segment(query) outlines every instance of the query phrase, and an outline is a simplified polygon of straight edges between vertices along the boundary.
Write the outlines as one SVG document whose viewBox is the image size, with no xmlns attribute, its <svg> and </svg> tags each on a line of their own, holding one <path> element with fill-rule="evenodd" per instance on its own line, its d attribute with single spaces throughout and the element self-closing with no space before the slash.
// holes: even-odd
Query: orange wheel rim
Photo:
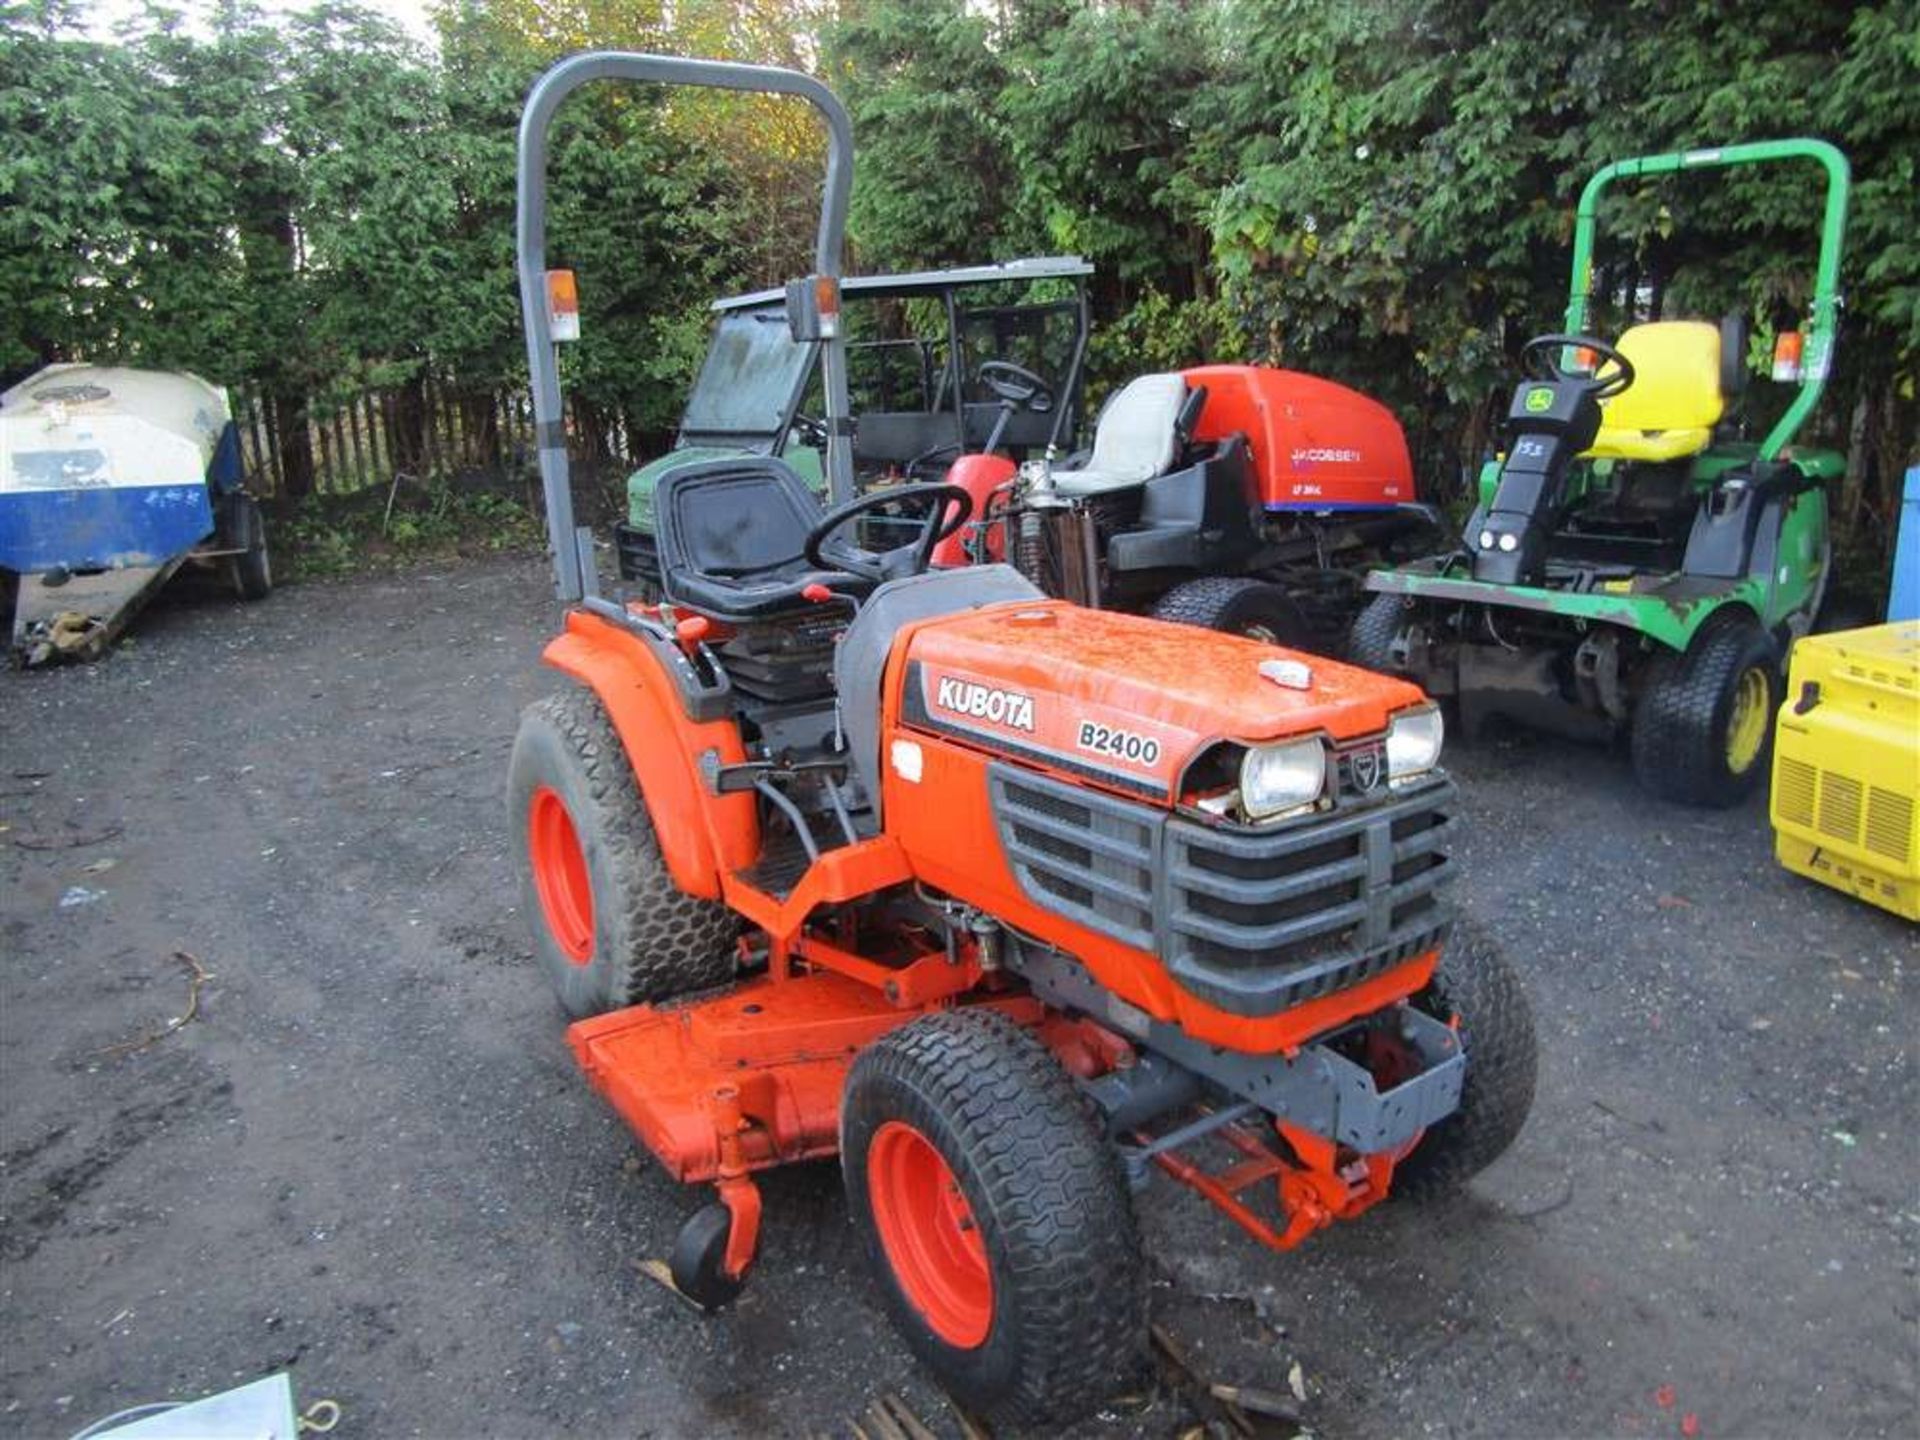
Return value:
<svg viewBox="0 0 1920 1440">
<path fill-rule="evenodd" d="M 975 1348 L 986 1340 L 993 1321 L 993 1287 L 984 1238 L 955 1176 L 936 1148 L 913 1125 L 889 1120 L 875 1133 L 866 1157 L 869 1197 L 882 1247 L 903 1294 L 939 1339 L 961 1349 Z"/>
<path fill-rule="evenodd" d="M 562 798 L 552 788 L 542 787 L 533 793 L 528 816 L 529 858 L 542 913 L 550 934 L 570 963 L 583 966 L 590 962 L 594 935 L 594 915 L 592 891 L 586 859 L 574 824 Z"/>
</svg>

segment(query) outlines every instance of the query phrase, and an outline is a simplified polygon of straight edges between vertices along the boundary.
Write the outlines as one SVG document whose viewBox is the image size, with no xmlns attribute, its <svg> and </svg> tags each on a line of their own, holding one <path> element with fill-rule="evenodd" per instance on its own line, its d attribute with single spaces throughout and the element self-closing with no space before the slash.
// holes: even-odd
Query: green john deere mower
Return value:
<svg viewBox="0 0 1920 1440">
<path fill-rule="evenodd" d="M 1639 780 L 1651 792 L 1706 807 L 1736 804 L 1764 774 L 1787 646 L 1810 629 L 1826 588 L 1831 560 L 1825 483 L 1845 471 L 1843 456 L 1791 445 L 1819 398 L 1833 357 L 1849 174 L 1846 158 L 1826 142 L 1797 138 L 1620 160 L 1587 183 L 1577 206 L 1571 294 L 1563 331 L 1529 340 L 1504 428 L 1505 452 L 1482 468 L 1475 507 L 1457 550 L 1368 577 L 1373 596 L 1350 636 L 1353 662 L 1412 676 L 1434 694 L 1454 697 L 1469 732 L 1496 716 L 1601 742 L 1628 734 Z M 1824 166 L 1826 189 L 1819 255 L 1807 329 L 1780 333 L 1771 376 L 1797 388 L 1782 415 L 1756 444 L 1745 438 L 1746 322 L 1656 319 L 1628 327 L 1610 343 L 1588 331 L 1598 199 L 1613 181 L 1711 168 L 1808 161 Z M 1662 296 L 1650 285 L 1629 279 L 1625 308 L 1658 312 Z"/>
</svg>

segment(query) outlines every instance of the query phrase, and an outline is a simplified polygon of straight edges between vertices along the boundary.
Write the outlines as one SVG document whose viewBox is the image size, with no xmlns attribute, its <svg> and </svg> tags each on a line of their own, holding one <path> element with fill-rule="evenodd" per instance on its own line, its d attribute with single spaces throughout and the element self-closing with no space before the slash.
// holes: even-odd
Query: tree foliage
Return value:
<svg viewBox="0 0 1920 1440">
<path fill-rule="evenodd" d="M 1914 379 L 1920 367 L 1920 248 L 1914 203 L 1920 151 L 1920 2 L 1836 6 L 1805 0 L 1722 7 L 1677 0 L 1483 0 L 440 0 L 431 50 L 346 0 L 286 18 L 239 0 L 158 1 L 109 39 L 78 0 L 0 0 L 0 370 L 77 354 L 185 366 L 263 390 L 290 427 L 363 384 L 413 385 L 429 374 L 479 392 L 517 384 L 524 371 L 512 255 L 514 129 L 528 84 L 555 56 L 593 44 L 814 68 L 848 100 L 859 142 L 851 236 L 855 268 L 917 267 L 1073 249 L 1098 264 L 1096 379 L 1205 358 L 1244 357 L 1314 369 L 1382 396 L 1408 420 L 1423 470 L 1442 496 L 1481 443 L 1519 342 L 1560 320 L 1574 197 L 1597 166 L 1623 155 L 1803 132 L 1833 139 L 1851 158 L 1857 180 L 1844 276 L 1849 307 L 1839 375 L 1817 423 L 1857 452 L 1846 518 L 1884 522 L 1900 465 L 1914 459 Z M 669 430 L 716 292 L 773 283 L 807 267 L 819 197 L 820 129 L 804 105 L 736 95 L 607 90 L 571 101 L 554 136 L 552 257 L 581 271 L 586 339 L 566 352 L 570 387 L 588 409 L 646 437 Z M 1745 312 L 1764 335 L 1803 316 L 1817 231 L 1818 180 L 1809 167 L 1622 187 L 1605 206 L 1602 288 L 1695 313 Z"/>
</svg>

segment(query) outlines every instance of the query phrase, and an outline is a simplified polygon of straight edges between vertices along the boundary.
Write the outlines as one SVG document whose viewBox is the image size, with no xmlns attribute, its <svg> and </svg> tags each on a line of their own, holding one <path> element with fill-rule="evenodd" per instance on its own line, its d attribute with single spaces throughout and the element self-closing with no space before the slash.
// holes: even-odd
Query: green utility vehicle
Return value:
<svg viewBox="0 0 1920 1440">
<path fill-rule="evenodd" d="M 1792 446 L 1826 383 L 1835 350 L 1839 271 L 1849 191 L 1848 162 L 1831 144 L 1792 138 L 1628 159 L 1605 166 L 1585 187 L 1577 207 L 1571 293 L 1563 331 L 1529 340 L 1504 428 L 1505 452 L 1483 467 L 1474 509 L 1457 550 L 1368 577 L 1375 595 L 1354 623 L 1350 649 L 1354 662 L 1414 677 L 1433 694 L 1454 697 L 1469 732 L 1494 715 L 1596 741 L 1628 734 L 1638 778 L 1649 791 L 1701 806 L 1736 804 L 1765 772 L 1786 647 L 1811 628 L 1827 585 L 1831 560 L 1825 483 L 1846 469 L 1842 455 Z M 1658 319 L 1663 293 L 1636 274 L 1624 278 L 1624 309 L 1655 314 L 1609 342 L 1588 332 L 1599 197 L 1615 181 L 1724 167 L 1810 161 L 1825 168 L 1825 214 L 1806 333 L 1782 331 L 1774 349 L 1773 379 L 1798 387 L 1785 411 L 1757 444 L 1743 437 L 1748 338 L 1745 320 Z"/>
<path fill-rule="evenodd" d="M 664 476 L 690 465 L 748 455 L 773 455 L 786 461 L 816 494 L 837 505 L 882 483 L 939 481 L 962 453 L 999 451 L 1020 460 L 1051 446 L 1063 453 L 1074 448 L 1091 320 L 1086 283 L 1094 268 L 1081 257 L 1063 254 L 920 272 L 844 277 L 840 287 L 846 395 L 851 415 L 846 476 L 828 474 L 826 340 L 797 337 L 789 326 L 786 290 L 772 289 L 717 300 L 710 346 L 687 400 L 675 446 L 635 471 L 627 482 L 628 514 L 615 531 L 621 578 L 658 589 L 653 497 Z M 898 527 L 890 517 L 875 515 L 862 524 L 869 533 Z M 922 520 L 914 516 L 904 526 L 915 533 Z"/>
</svg>

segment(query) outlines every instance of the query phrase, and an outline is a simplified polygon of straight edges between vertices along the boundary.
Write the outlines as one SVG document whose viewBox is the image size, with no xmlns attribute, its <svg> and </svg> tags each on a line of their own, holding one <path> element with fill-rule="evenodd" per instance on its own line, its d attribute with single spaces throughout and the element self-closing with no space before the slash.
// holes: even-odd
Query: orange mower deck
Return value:
<svg viewBox="0 0 1920 1440">
<path fill-rule="evenodd" d="M 857 1050 L 936 1007 L 896 1007 L 875 987 L 823 970 L 778 981 L 759 978 L 707 999 L 669 1007 L 635 1006 L 576 1022 L 567 1031 L 568 1042 L 593 1087 L 612 1104 L 676 1180 L 694 1183 L 719 1180 L 730 1165 L 724 1151 L 737 1145 L 741 1173 L 836 1154 L 839 1107 L 846 1076 Z M 1026 996 L 984 1001 L 1024 1022 L 1038 1021 L 1041 1006 Z"/>
</svg>

